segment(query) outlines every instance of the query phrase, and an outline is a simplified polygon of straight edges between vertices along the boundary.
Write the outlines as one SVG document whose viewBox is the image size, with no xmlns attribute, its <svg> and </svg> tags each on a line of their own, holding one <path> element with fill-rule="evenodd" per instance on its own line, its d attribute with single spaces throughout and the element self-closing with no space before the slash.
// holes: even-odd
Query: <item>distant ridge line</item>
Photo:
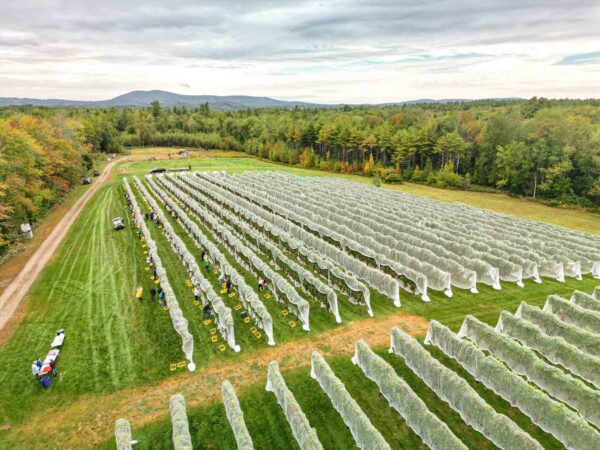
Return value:
<svg viewBox="0 0 600 450">
<path fill-rule="evenodd" d="M 214 95 L 187 95 L 159 90 L 144 91 L 140 90 L 135 90 L 107 100 L 89 101 L 70 100 L 0 97 L 0 106 L 27 106 L 70 107 L 93 108 L 126 107 L 147 107 L 154 101 L 159 101 L 164 107 L 197 107 L 207 103 L 211 109 L 228 110 L 267 108 L 283 108 L 287 109 L 300 108 L 340 108 L 346 104 L 325 104 L 296 101 L 288 101 L 275 99 L 268 97 L 237 95 L 222 96 Z M 384 106 L 408 104 L 461 102 L 480 101 L 472 99 L 418 99 L 396 102 L 389 102 L 377 104 L 361 104 L 364 106 Z M 488 100 L 522 100 L 517 98 L 485 99 Z M 347 104 L 354 107 L 361 106 L 360 104 Z"/>
</svg>

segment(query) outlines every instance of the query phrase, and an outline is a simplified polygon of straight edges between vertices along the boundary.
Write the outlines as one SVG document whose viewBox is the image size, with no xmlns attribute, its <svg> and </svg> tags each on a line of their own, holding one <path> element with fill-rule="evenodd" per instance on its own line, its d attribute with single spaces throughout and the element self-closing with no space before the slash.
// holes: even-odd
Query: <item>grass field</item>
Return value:
<svg viewBox="0 0 600 450">
<path fill-rule="evenodd" d="M 431 303 L 424 303 L 414 296 L 401 292 L 402 308 L 394 308 L 390 300 L 374 294 L 372 301 L 375 317 L 370 320 L 362 309 L 345 304 L 340 309 L 344 324 L 337 326 L 328 312 L 311 307 L 311 333 L 287 326 L 279 304 L 265 303 L 274 319 L 277 347 L 269 349 L 264 338 L 256 340 L 247 325 L 236 315 L 236 337 L 243 350 L 238 355 L 228 348 L 222 353 L 210 339 L 210 329 L 202 323 L 202 311 L 194 303 L 184 267 L 156 226 L 149 227 L 195 340 L 194 358 L 198 368 L 193 376 L 180 369 L 171 372 L 170 365 L 183 360 L 180 337 L 174 332 L 168 313 L 146 298 L 141 304 L 133 299 L 135 288 L 140 284 L 147 291 L 151 284 L 142 245 L 131 225 L 125 204 L 122 176 L 141 175 L 157 165 L 176 167 L 191 165 L 194 170 L 286 170 L 302 175 L 325 173 L 276 165 L 234 153 L 207 152 L 194 159 L 123 162 L 111 181 L 96 193 L 25 300 L 23 320 L 0 350 L 0 448 L 30 448 L 36 445 L 78 448 L 100 442 L 100 448 L 112 448 L 111 431 L 116 417 L 132 417 L 133 434 L 141 443 L 135 448 L 168 448 L 171 440 L 167 401 L 157 410 L 143 395 L 167 396 L 168 387 L 197 382 L 201 388 L 185 395 L 195 444 L 205 448 L 234 448 L 234 441 L 217 394 L 220 380 L 215 374 L 203 379 L 203 371 L 215 366 L 230 372 L 257 448 L 288 448 L 293 439 L 274 395 L 264 391 L 266 368 L 260 363 L 249 363 L 255 356 L 270 351 L 279 357 L 284 376 L 326 448 L 345 448 L 353 439 L 314 380 L 308 376 L 309 358 L 286 363 L 286 355 L 278 353 L 279 349 L 316 348 L 326 352 L 337 375 L 394 448 L 422 448 L 420 441 L 380 395 L 374 383 L 366 382 L 359 369 L 350 364 L 348 354 L 328 344 L 331 335 L 348 330 L 359 336 L 362 324 L 387 324 L 376 332 L 383 336 L 389 333 L 390 323 L 436 319 L 456 330 L 467 313 L 494 325 L 502 308 L 513 312 L 522 300 L 540 306 L 549 294 L 569 295 L 575 288 L 589 292 L 599 283 L 587 276 L 581 282 L 569 278 L 565 284 L 545 279 L 541 286 L 526 280 L 524 289 L 505 283 L 501 292 L 482 285 L 478 296 L 456 289 L 453 299 L 431 291 Z M 564 220 L 564 226 L 597 231 L 597 216 L 578 211 L 564 211 L 495 194 L 446 191 L 419 185 L 401 185 L 399 190 L 454 201 L 464 194 L 464 203 L 547 221 Z M 482 448 L 482 437 L 468 427 L 430 392 L 398 359 L 384 352 L 385 340 L 380 339 L 377 349 L 428 403 L 470 447 Z M 56 328 L 66 328 L 67 337 L 59 362 L 60 375 L 51 390 L 41 390 L 30 374 L 31 361 L 47 352 Z M 550 448 L 560 448 L 553 439 L 533 426 L 528 419 L 466 377 L 497 410 L 506 412 Z M 113 232 L 110 220 L 117 215 L 128 217 L 126 230 Z M 50 436 L 39 434 L 51 419 L 62 425 Z M 195 255 L 201 255 L 179 225 L 173 226 Z M 147 149 L 134 155 L 141 160 L 154 153 L 164 157 L 165 150 Z M 117 399 L 135 398 L 136 392 L 140 399 L 125 408 Z M 255 282 L 241 267 L 237 267 L 252 286 Z M 436 354 L 444 363 L 454 368 L 453 363 Z M 231 308 L 237 301 L 225 298 Z M 415 334 L 422 334 L 423 328 L 414 328 Z M 238 372 L 251 373 L 251 377 L 240 376 Z M 90 417 L 88 407 L 98 412 Z M 210 274 L 214 287 L 217 275 Z"/>
</svg>

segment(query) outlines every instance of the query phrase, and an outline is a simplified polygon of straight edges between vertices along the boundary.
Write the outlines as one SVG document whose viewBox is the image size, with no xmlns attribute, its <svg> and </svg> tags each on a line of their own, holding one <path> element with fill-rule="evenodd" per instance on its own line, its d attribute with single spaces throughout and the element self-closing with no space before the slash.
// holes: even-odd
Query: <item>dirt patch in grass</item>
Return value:
<svg viewBox="0 0 600 450">
<path fill-rule="evenodd" d="M 383 348 L 389 345 L 391 327 L 398 327 L 415 336 L 424 336 L 429 323 L 420 316 L 401 313 L 385 317 L 353 322 L 318 335 L 307 335 L 304 339 L 250 352 L 238 360 L 219 363 L 195 373 L 181 373 L 158 384 L 134 389 L 127 389 L 107 395 L 92 395 L 83 397 L 71 405 L 54 408 L 11 430 L 15 443 L 34 443 L 37 437 L 46 435 L 45 444 L 55 448 L 85 448 L 104 441 L 113 433 L 115 419 L 122 417 L 130 421 L 133 431 L 148 423 L 169 416 L 168 401 L 173 394 L 180 393 L 185 396 L 188 409 L 221 400 L 220 382 L 227 378 L 233 383 L 239 395 L 243 393 L 245 389 L 266 382 L 267 365 L 274 359 L 282 362 L 282 373 L 298 368 L 310 366 L 310 359 L 312 351 L 319 351 L 326 357 L 353 354 L 355 341 L 365 339 L 373 349 Z"/>
</svg>

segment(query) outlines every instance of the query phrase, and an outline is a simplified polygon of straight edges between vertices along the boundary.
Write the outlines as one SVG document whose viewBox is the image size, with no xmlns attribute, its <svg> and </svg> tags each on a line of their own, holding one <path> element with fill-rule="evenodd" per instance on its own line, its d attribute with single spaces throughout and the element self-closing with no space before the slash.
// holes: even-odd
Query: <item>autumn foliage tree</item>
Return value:
<svg viewBox="0 0 600 450">
<path fill-rule="evenodd" d="M 0 121 L 0 254 L 6 251 L 7 246 L 18 238 L 20 223 L 33 223 L 51 207 L 67 194 L 74 185 L 80 182 L 85 165 L 84 157 L 89 151 L 79 140 L 78 127 L 77 123 L 60 115 L 47 119 L 30 115 L 13 115 Z"/>
</svg>

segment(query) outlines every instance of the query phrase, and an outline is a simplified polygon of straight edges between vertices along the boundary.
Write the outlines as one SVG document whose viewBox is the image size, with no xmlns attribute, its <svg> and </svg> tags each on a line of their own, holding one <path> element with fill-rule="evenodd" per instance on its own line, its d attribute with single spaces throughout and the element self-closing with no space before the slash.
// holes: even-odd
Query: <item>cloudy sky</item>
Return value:
<svg viewBox="0 0 600 450">
<path fill-rule="evenodd" d="M 228 0 L 191 1 L 115 0 L 0 0 L 0 96 L 81 99 L 107 99 L 134 89 L 163 89 L 185 94 L 244 94 L 329 103 L 382 102 L 422 98 L 479 98 L 515 96 L 578 97 L 600 97 L 600 0 L 471 0 L 447 1 L 423 0 L 244 1 Z"/>
</svg>

